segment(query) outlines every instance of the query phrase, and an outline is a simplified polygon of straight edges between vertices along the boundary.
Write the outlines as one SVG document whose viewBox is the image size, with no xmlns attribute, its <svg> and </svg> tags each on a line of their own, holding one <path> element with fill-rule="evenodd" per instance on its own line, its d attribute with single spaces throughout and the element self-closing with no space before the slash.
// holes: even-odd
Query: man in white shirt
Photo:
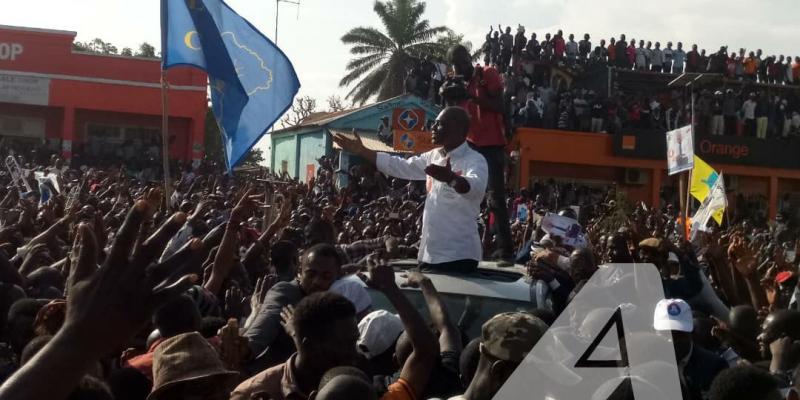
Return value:
<svg viewBox="0 0 800 400">
<path fill-rule="evenodd" d="M 748 100 L 743 103 L 742 109 L 742 113 L 744 118 L 744 122 L 745 136 L 756 137 L 756 126 L 755 111 L 757 103 L 755 93 L 750 93 Z"/>
<path fill-rule="evenodd" d="M 662 68 L 664 60 L 663 52 L 660 48 L 660 42 L 655 42 L 655 49 L 652 50 L 651 55 L 651 72 L 662 72 Z"/>
<path fill-rule="evenodd" d="M 578 56 L 579 52 L 579 47 L 577 42 L 575 42 L 573 33 L 569 35 L 569 40 L 566 44 L 566 53 L 567 59 L 570 64 L 574 64 Z"/>
<path fill-rule="evenodd" d="M 672 42 L 668 42 L 666 47 L 663 51 L 664 62 L 663 63 L 662 69 L 664 73 L 672 73 L 673 57 L 674 50 L 672 48 L 673 45 Z"/>
<path fill-rule="evenodd" d="M 438 116 L 431 130 L 433 144 L 441 147 L 407 159 L 371 150 L 365 147 L 358 135 L 353 139 L 341 134 L 335 134 L 332 139 L 344 150 L 375 164 L 382 173 L 405 180 L 426 180 L 427 194 L 423 216 L 423 226 L 418 258 L 422 267 L 467 272 L 475 270 L 482 255 L 482 249 L 477 222 L 480 211 L 480 205 L 484 198 L 488 179 L 488 169 L 485 157 L 468 146 L 466 139 L 470 121 L 468 113 L 461 107 L 447 107 Z"/>
<path fill-rule="evenodd" d="M 686 58 L 686 53 L 683 49 L 683 46 L 681 42 L 677 42 L 677 49 L 673 53 L 673 64 L 672 73 L 677 74 L 682 74 L 684 69 L 684 62 Z"/>
</svg>

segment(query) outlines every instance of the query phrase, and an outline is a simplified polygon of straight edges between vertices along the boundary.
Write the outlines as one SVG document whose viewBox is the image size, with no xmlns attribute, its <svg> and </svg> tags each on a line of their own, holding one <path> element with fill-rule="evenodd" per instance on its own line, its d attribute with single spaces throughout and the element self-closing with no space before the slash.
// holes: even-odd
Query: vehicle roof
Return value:
<svg viewBox="0 0 800 400">
<path fill-rule="evenodd" d="M 429 277 L 438 291 L 444 294 L 453 294 L 468 295 L 522 301 L 530 301 L 530 285 L 525 279 L 525 268 L 518 265 L 507 267 L 499 267 L 493 262 L 481 262 L 476 273 L 451 273 L 436 271 L 426 271 L 425 275 Z M 397 260 L 390 262 L 396 272 L 396 281 L 399 285 L 407 280 L 402 276 L 404 271 L 418 267 L 418 260 Z"/>
</svg>

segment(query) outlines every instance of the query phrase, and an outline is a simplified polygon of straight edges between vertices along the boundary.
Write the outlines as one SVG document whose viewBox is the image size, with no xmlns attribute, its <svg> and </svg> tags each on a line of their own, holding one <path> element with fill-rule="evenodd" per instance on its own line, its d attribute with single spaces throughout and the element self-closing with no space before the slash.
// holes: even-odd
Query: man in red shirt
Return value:
<svg viewBox="0 0 800 400">
<path fill-rule="evenodd" d="M 566 48 L 566 44 L 564 39 L 562 30 L 559 30 L 553 39 L 553 45 L 555 57 L 556 60 L 559 61 L 563 60 Z"/>
<path fill-rule="evenodd" d="M 494 215 L 496 223 L 497 247 L 491 258 L 513 259 L 512 243 L 506 199 L 504 174 L 506 157 L 505 148 L 506 143 L 502 96 L 504 87 L 501 77 L 494 67 L 474 67 L 469 51 L 459 44 L 451 48 L 448 55 L 457 76 L 462 76 L 466 85 L 466 98 L 462 95 L 455 98 L 445 99 L 446 104 L 459 106 L 467 110 L 470 116 L 470 131 L 467 138 L 469 144 L 486 158 L 489 170 L 488 191 L 489 196 L 489 209 Z"/>
</svg>

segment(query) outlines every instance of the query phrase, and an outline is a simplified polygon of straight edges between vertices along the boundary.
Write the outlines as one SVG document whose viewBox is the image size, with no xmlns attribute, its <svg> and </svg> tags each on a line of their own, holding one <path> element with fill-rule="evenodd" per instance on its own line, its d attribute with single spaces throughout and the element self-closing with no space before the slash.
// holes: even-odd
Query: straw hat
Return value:
<svg viewBox="0 0 800 400">
<path fill-rule="evenodd" d="M 218 377 L 228 379 L 235 377 L 239 372 L 226 370 L 214 348 L 197 332 L 191 332 L 169 338 L 162 342 L 155 350 L 153 360 L 153 389 L 147 400 L 156 400 L 168 388 L 176 384 L 212 377 Z"/>
</svg>

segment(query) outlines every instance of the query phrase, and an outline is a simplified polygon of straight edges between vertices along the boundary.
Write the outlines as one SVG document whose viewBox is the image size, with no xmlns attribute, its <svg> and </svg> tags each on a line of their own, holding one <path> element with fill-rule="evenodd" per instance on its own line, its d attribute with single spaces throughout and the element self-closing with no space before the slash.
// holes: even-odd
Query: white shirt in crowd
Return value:
<svg viewBox="0 0 800 400">
<path fill-rule="evenodd" d="M 477 222 L 480 212 L 480 206 L 485 194 L 488 177 L 488 168 L 485 158 L 479 153 L 472 149 L 465 142 L 447 154 L 441 147 L 407 159 L 378 152 L 376 163 L 378 170 L 388 175 L 407 180 L 426 180 L 427 195 L 423 215 L 423 223 L 418 260 L 425 263 L 436 264 L 466 259 L 481 260 L 482 254 Z M 458 193 L 446 183 L 437 181 L 426 174 L 425 169 L 428 165 L 433 164 L 444 166 L 448 157 L 454 172 L 467 180 L 470 186 L 469 192 L 462 194 Z"/>
<path fill-rule="evenodd" d="M 745 120 L 746 119 L 755 119 L 755 115 L 754 115 L 757 103 L 753 100 L 751 99 L 747 99 L 749 100 L 745 101 L 742 107 L 743 112 Z"/>
<path fill-rule="evenodd" d="M 677 49 L 672 52 L 674 66 L 677 67 L 682 68 L 685 60 L 686 54 L 684 50 L 680 49 L 680 50 Z"/>
<path fill-rule="evenodd" d="M 566 44 L 566 48 L 565 48 L 567 56 L 571 58 L 574 58 L 578 56 L 579 50 L 578 43 L 573 41 L 568 41 Z"/>
<path fill-rule="evenodd" d="M 651 65 L 656 66 L 660 66 L 662 65 L 664 60 L 663 53 L 660 49 L 653 49 L 651 55 Z"/>
<path fill-rule="evenodd" d="M 646 67 L 646 49 L 641 47 L 637 47 L 635 51 L 636 58 L 635 59 L 635 63 L 637 67 Z"/>
</svg>

